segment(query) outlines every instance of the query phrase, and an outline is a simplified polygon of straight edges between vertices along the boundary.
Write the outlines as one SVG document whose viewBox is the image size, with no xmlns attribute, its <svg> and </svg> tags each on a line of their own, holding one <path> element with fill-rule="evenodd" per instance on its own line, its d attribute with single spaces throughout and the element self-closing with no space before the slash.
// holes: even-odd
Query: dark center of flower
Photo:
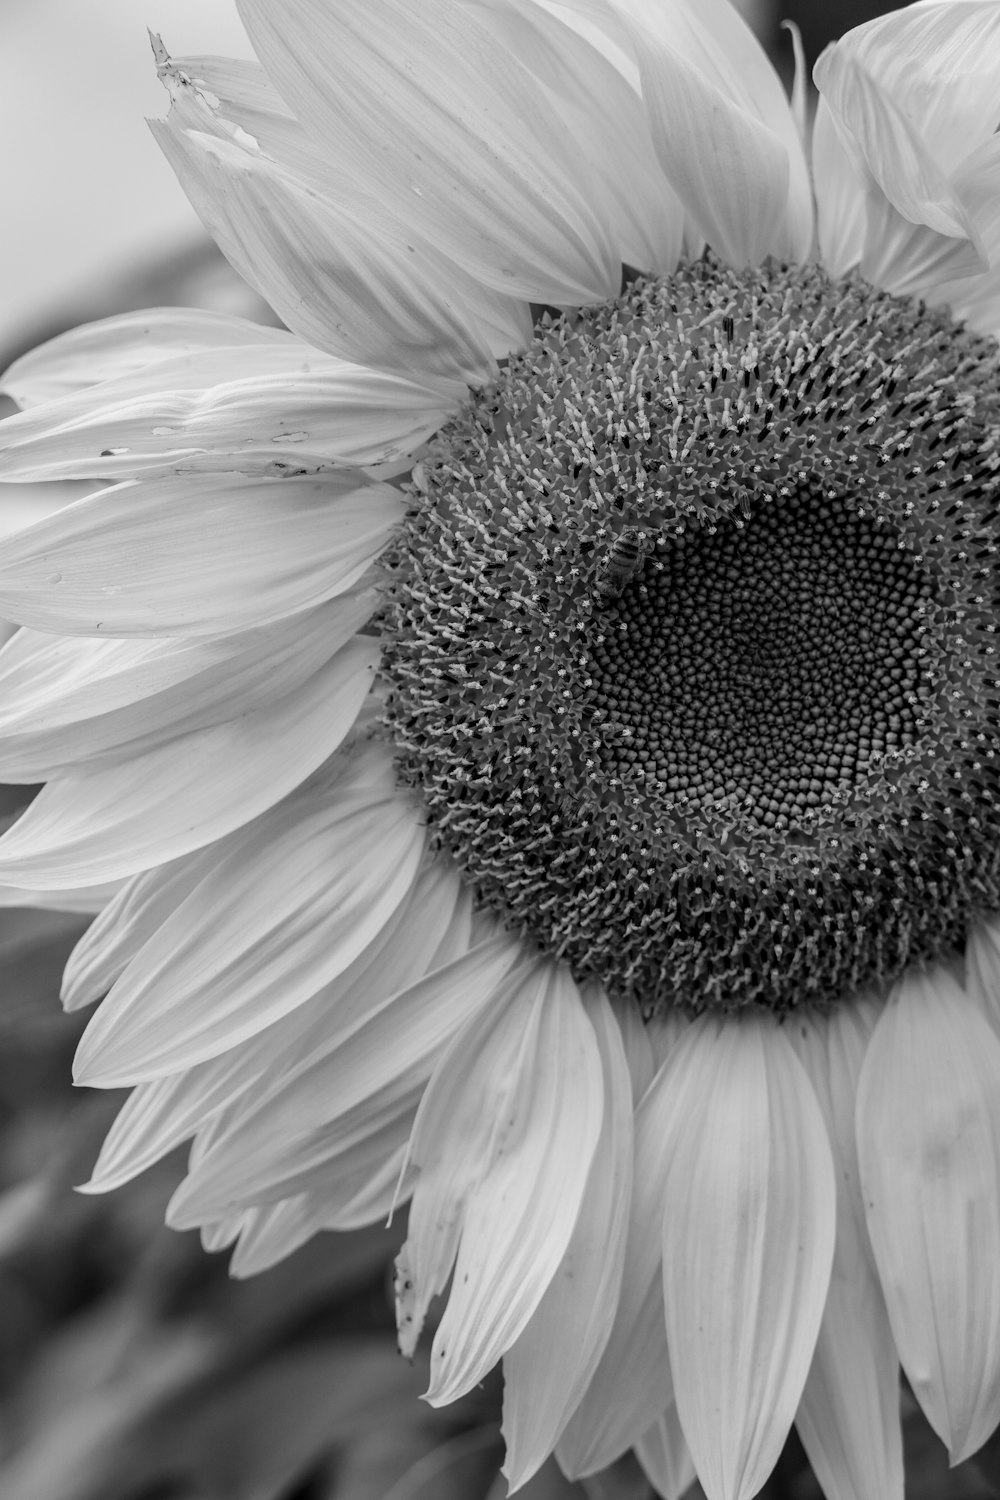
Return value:
<svg viewBox="0 0 1000 1500">
<path fill-rule="evenodd" d="M 419 789 L 437 841 L 456 858 L 482 901 L 522 935 L 651 1013 L 668 1008 L 829 1005 L 961 946 L 976 910 L 1000 908 L 1000 773 L 996 644 L 1000 409 L 995 348 L 921 306 L 805 267 L 736 273 L 703 260 L 664 280 L 634 283 L 618 302 L 542 327 L 533 345 L 444 429 L 416 474 L 407 524 L 384 562 L 385 717 L 402 781 Z"/>
</svg>

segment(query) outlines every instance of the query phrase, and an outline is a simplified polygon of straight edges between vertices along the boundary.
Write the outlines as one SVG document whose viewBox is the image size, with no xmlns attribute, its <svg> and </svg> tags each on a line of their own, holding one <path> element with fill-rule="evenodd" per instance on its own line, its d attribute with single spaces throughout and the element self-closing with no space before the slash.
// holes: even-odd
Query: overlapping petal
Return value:
<svg viewBox="0 0 1000 1500">
<path fill-rule="evenodd" d="M 342 989 L 350 1015 L 340 1018 L 337 993 L 326 997 L 331 1014 L 326 1025 L 316 1006 L 308 1035 L 312 1048 L 296 1045 L 297 1056 L 270 1070 L 269 1086 L 243 1098 L 177 1195 L 172 1210 L 173 1223 L 186 1227 L 215 1211 L 279 1200 L 286 1192 L 321 1190 L 325 1214 L 357 1194 L 389 1151 L 404 1149 L 422 1092 L 440 1054 L 461 1026 L 484 1009 L 517 954 L 515 947 L 500 935 L 414 980 L 387 990 L 378 971 L 364 976 L 372 1000 L 367 1015 L 358 1003 L 361 994 Z"/>
<path fill-rule="evenodd" d="M 636 1457 L 657 1493 L 665 1500 L 679 1500 L 696 1480 L 695 1468 L 680 1423 L 675 1403 L 671 1402 L 659 1420 L 638 1439 L 634 1445 Z"/>
<path fill-rule="evenodd" d="M 93 477 L 128 478 L 157 473 L 219 473 L 234 470 L 277 477 L 326 471 L 338 467 L 388 464 L 411 453 L 446 417 L 455 404 L 455 388 L 351 363 L 321 352 L 299 340 L 269 341 L 172 357 L 6 418 L 0 437 L 0 480 L 46 480 Z"/>
<path fill-rule="evenodd" d="M 349 589 L 368 568 L 403 515 L 402 497 L 387 484 L 367 484 L 354 473 L 319 479 L 255 479 L 240 474 L 152 479 L 99 491 L 7 539 L 0 555 L 0 606 L 5 616 L 36 629 L 70 635 L 145 636 L 219 635 L 267 625 Z"/>
<path fill-rule="evenodd" d="M 436 376 L 453 382 L 456 402 L 467 383 L 484 384 L 496 376 L 496 356 L 520 347 L 530 336 L 528 305 L 487 289 L 414 233 L 412 226 L 394 220 L 372 196 L 340 191 L 329 160 L 296 123 L 280 113 L 263 71 L 244 63 L 231 87 L 234 65 L 223 60 L 195 59 L 172 62 L 164 56 L 159 69 L 173 99 L 167 120 L 151 122 L 151 129 L 208 230 L 243 278 L 253 285 L 298 335 L 322 350 L 380 369 Z"/>
<path fill-rule="evenodd" d="M 371 639 L 355 638 L 298 688 L 253 713 L 196 731 L 117 764 L 75 771 L 48 782 L 16 824 L 0 840 L 0 876 L 10 883 L 42 889 L 80 886 L 123 878 L 201 847 L 246 824 L 298 786 L 328 758 L 347 736 L 370 690 L 378 659 L 378 647 Z"/>
<path fill-rule="evenodd" d="M 598 301 L 617 294 L 620 270 L 611 234 L 592 204 L 588 163 L 578 155 L 572 135 L 516 56 L 501 45 L 472 6 L 455 6 L 444 0 L 376 0 L 361 11 L 349 0 L 241 0 L 240 13 L 269 77 L 305 125 L 365 187 L 445 254 L 488 285 L 510 295 L 559 304 Z"/>
<path fill-rule="evenodd" d="M 578 1219 L 562 1262 L 526 1328 L 505 1355 L 503 1429 L 508 1450 L 504 1472 L 512 1492 L 525 1483 L 547 1458 L 588 1385 L 608 1339 L 615 1314 L 623 1270 L 633 1165 L 632 1092 L 628 1065 L 615 1012 L 598 986 L 587 986 L 582 995 L 601 1050 L 605 1105 L 601 1130 Z"/>
<path fill-rule="evenodd" d="M 948 1447 L 954 1464 L 978 1449 L 1000 1421 L 1000 1042 L 980 1011 L 945 970 L 908 973 L 885 1008 L 872 1037 L 858 1083 L 857 1145 L 868 1229 L 901 1362 L 929 1420 Z"/>
<path fill-rule="evenodd" d="M 286 692 L 300 686 L 344 645 L 372 613 L 373 596 L 354 591 L 276 624 L 224 637 L 148 639 L 54 638 L 25 629 L 17 633 L 0 653 L 0 780 L 33 783 L 67 773 L 75 766 L 143 753 L 171 739 L 268 707 L 274 701 L 276 680 Z"/>
<path fill-rule="evenodd" d="M 560 9 L 553 13 L 531 0 L 506 0 L 506 4 L 481 7 L 482 18 L 521 61 L 574 138 L 575 149 L 589 166 L 589 190 L 611 228 L 619 260 L 637 269 L 654 274 L 669 274 L 675 269 L 683 246 L 687 214 L 658 165 L 638 88 L 633 86 L 601 48 L 569 23 L 573 18 Z M 601 100 L 601 109 L 594 109 L 594 100 Z"/>
<path fill-rule="evenodd" d="M 779 80 L 752 32 L 726 0 L 703 0 L 697 7 L 684 0 L 612 0 L 611 6 L 631 36 L 650 128 L 661 168 L 704 238 L 722 258 L 737 266 L 757 263 L 768 254 L 797 261 L 807 257 L 812 236 L 812 208 L 807 167 L 795 123 Z"/>
<path fill-rule="evenodd" d="M 408 1238 L 397 1263 L 397 1315 L 403 1352 L 414 1348 L 431 1297 L 443 1288 L 454 1263 L 452 1290 L 432 1347 L 429 1401 L 444 1404 L 475 1384 L 515 1341 L 538 1306 L 567 1249 L 577 1219 L 600 1132 L 604 1103 L 601 1055 L 594 1031 L 569 972 L 548 962 L 523 964 L 498 990 L 488 1011 L 462 1030 L 442 1056 L 420 1104 L 412 1139 L 412 1160 L 420 1171 L 411 1208 Z"/>
<path fill-rule="evenodd" d="M 829 1140 L 815 1094 L 786 1037 L 770 1018 L 731 1021 L 700 1017 L 682 1038 L 666 1063 L 670 1105 L 660 1146 L 667 1160 L 664 1183 L 663 1278 L 666 1325 L 679 1417 L 708 1500 L 747 1500 L 759 1490 L 778 1458 L 792 1423 L 811 1362 L 829 1282 L 835 1234 L 835 1183 Z"/>
<path fill-rule="evenodd" d="M 859 1179 L 855 1131 L 855 1108 L 858 1079 L 878 1009 L 873 1003 L 859 1000 L 832 1013 L 797 1020 L 786 1029 L 813 1084 L 834 1150 L 837 1194 L 836 1242 L 829 1290 L 812 1363 L 795 1422 L 827 1500 L 903 1500 L 903 1459 L 899 1404 L 899 1363 L 867 1233 Z"/>
<path fill-rule="evenodd" d="M 229 314 L 194 308 L 160 307 L 129 312 L 70 329 L 21 356 L 3 374 L 0 389 L 23 409 L 58 400 L 107 381 L 127 379 L 149 366 L 180 357 L 193 359 L 210 351 L 257 347 L 268 342 L 287 347 L 295 341 L 285 330 L 267 327 Z"/>
<path fill-rule="evenodd" d="M 1000 250 L 994 222 L 1000 144 L 993 132 L 1000 115 L 998 105 L 1000 14 L 991 0 L 911 5 L 856 28 L 824 52 L 813 71 L 816 82 L 832 114 L 841 142 L 853 159 L 858 193 L 865 198 L 868 223 L 862 272 L 873 281 L 899 293 L 915 295 L 931 289 L 934 283 L 981 273 Z"/>
<path fill-rule="evenodd" d="M 656 1025 L 657 1041 L 666 1059 L 644 1093 L 634 1115 L 635 1163 L 620 1295 L 609 1339 L 588 1389 L 565 1428 L 555 1451 L 561 1467 L 572 1478 L 587 1476 L 608 1466 L 631 1446 L 657 1421 L 673 1398 L 673 1385 L 667 1349 L 661 1272 L 663 1197 L 667 1162 L 662 1149 L 664 1124 L 672 1107 L 671 1089 L 665 1080 L 677 1032 L 676 1027 Z M 644 1076 L 650 1063 L 639 1051 L 639 1068 Z"/>
<path fill-rule="evenodd" d="M 251 827 L 216 862 L 125 970 L 86 1031 L 77 1055 L 77 1076 L 105 1087 L 159 1077 L 203 1061 L 250 1036 L 313 995 L 363 951 L 410 888 L 423 853 L 424 834 L 415 809 L 402 798 L 385 801 L 366 789 L 336 781 L 327 796 L 304 795 Z"/>
</svg>

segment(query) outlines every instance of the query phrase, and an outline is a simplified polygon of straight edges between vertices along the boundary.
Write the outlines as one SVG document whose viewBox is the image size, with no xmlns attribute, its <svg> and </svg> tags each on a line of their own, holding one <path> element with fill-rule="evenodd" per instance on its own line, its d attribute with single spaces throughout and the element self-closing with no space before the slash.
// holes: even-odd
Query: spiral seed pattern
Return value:
<svg viewBox="0 0 1000 1500">
<path fill-rule="evenodd" d="M 540 326 L 535 342 L 441 432 L 414 478 L 407 521 L 384 560 L 382 626 L 387 695 L 383 729 L 395 746 L 399 779 L 420 791 L 437 843 L 458 861 L 481 901 L 523 937 L 650 1013 L 835 1005 L 866 988 L 883 988 L 907 966 L 960 950 L 974 914 L 1000 909 L 1000 677 L 997 660 L 1000 409 L 995 348 L 923 306 L 805 266 L 734 272 L 705 258 L 662 280 L 632 282 L 617 302 Z"/>
</svg>

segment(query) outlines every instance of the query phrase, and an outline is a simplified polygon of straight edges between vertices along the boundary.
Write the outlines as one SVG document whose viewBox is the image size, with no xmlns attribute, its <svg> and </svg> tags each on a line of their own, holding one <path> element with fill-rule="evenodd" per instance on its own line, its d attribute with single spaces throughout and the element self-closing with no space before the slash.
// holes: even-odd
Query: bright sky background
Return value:
<svg viewBox="0 0 1000 1500">
<path fill-rule="evenodd" d="M 231 0 L 0 0 L 0 346 L 11 346 L 22 332 L 42 322 L 55 307 L 68 307 L 94 283 L 189 243 L 200 227 L 145 125 L 145 117 L 166 113 L 166 94 L 156 77 L 145 27 L 158 31 L 172 54 L 213 53 L 253 56 Z"/>
</svg>

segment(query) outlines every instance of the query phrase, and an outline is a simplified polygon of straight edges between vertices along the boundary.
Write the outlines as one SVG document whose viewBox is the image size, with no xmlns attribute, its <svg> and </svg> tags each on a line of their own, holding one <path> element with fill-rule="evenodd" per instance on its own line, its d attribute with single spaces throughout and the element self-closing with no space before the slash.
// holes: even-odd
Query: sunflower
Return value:
<svg viewBox="0 0 1000 1500">
<path fill-rule="evenodd" d="M 631 1448 L 664 1497 L 698 1477 L 711 1500 L 746 1500 L 766 1481 L 794 1421 L 829 1500 L 902 1496 L 899 1364 L 954 1462 L 977 1450 L 1000 1420 L 1000 394 L 1000 5 L 971 0 L 918 4 L 851 31 L 816 64 L 819 105 L 808 130 L 801 57 L 792 101 L 727 0 L 238 0 L 260 64 L 155 53 L 172 104 L 152 129 L 211 234 L 288 330 L 192 310 L 134 313 L 70 332 L 16 363 L 5 386 L 24 409 L 3 424 L 0 475 L 14 480 L 97 477 L 106 487 L 4 543 L 0 610 L 22 627 L 0 654 L 0 778 L 46 785 L 0 844 L 0 877 L 27 899 L 101 907 L 65 974 L 68 1007 L 103 999 L 79 1049 L 80 1082 L 133 1087 L 88 1186 L 108 1190 L 187 1140 L 191 1165 L 168 1213 L 248 1275 L 318 1232 L 375 1222 L 410 1199 L 408 1237 L 396 1267 L 400 1346 L 410 1354 L 440 1293 L 428 1399 L 449 1403 L 503 1359 L 507 1477 L 517 1489 L 553 1451 L 568 1476 L 594 1474 Z"/>
</svg>

